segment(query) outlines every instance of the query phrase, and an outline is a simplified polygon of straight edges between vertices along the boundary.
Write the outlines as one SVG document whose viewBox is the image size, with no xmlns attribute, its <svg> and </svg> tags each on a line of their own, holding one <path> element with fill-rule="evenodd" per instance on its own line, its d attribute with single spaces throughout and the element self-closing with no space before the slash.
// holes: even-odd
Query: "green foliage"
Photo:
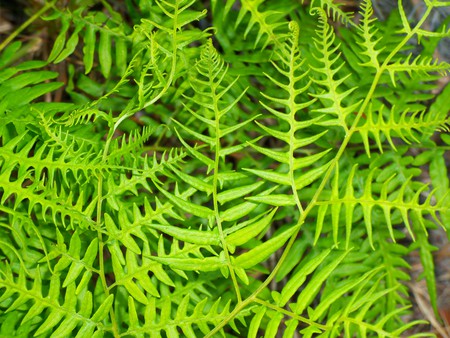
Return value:
<svg viewBox="0 0 450 338">
<path fill-rule="evenodd" d="M 190 0 L 125 1 L 122 7 L 94 0 L 63 7 L 53 0 L 44 7 L 46 22 L 59 29 L 47 61 L 16 62 L 13 55 L 23 48 L 19 42 L 10 43 L 0 56 L 0 335 L 11 337 L 160 337 L 248 337 L 297 337 L 400 337 L 422 322 L 403 322 L 411 305 L 407 256 L 411 250 L 419 250 L 432 304 L 436 311 L 437 301 L 432 250 L 427 233 L 438 226 L 449 229 L 450 211 L 449 182 L 445 159 L 450 143 L 447 132 L 449 84 L 438 95 L 438 79 L 449 72 L 450 64 L 431 59 L 428 51 L 411 50 L 413 38 L 426 44 L 429 38 L 440 40 L 449 35 L 448 27 L 433 33 L 422 25 L 433 9 L 450 3 L 425 0 L 427 11 L 417 24 L 410 23 L 402 7 L 386 22 L 378 22 L 373 15 L 371 0 L 363 1 L 356 17 L 332 1 L 311 1 L 309 5 L 293 1 L 211 1 L 211 8 Z M 67 70 L 67 84 L 58 81 L 53 65 L 61 62 Z M 51 102 L 54 91 L 64 88 L 67 102 Z"/>
</svg>

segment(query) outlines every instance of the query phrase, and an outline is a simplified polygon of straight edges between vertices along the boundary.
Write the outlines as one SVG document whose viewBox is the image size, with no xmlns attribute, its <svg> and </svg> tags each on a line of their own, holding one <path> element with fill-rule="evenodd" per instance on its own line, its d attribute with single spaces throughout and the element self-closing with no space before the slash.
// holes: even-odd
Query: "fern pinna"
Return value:
<svg viewBox="0 0 450 338">
<path fill-rule="evenodd" d="M 450 88 L 439 83 L 450 67 L 448 63 L 432 59 L 429 48 L 450 35 L 445 25 L 437 31 L 428 30 L 427 17 L 450 2 L 424 0 L 425 12 L 417 22 L 410 22 L 401 0 L 388 21 L 377 21 L 370 0 L 362 1 L 356 16 L 333 0 L 308 2 L 214 1 L 209 4 L 189 0 L 128 1 L 120 5 L 103 1 L 82 2 L 65 7 L 51 0 L 38 12 L 49 26 L 58 28 L 53 47 L 46 61 L 16 59 L 27 48 L 11 37 L 0 48 L 0 336 L 5 337 L 179 337 L 257 337 L 388 337 L 411 336 L 427 327 L 425 320 L 404 321 L 411 310 L 409 252 L 419 251 L 431 304 L 438 315 L 432 244 L 427 234 L 438 227 L 448 229 L 450 200 L 446 156 L 450 145 L 448 107 Z M 54 65 L 61 63 L 68 83 L 59 82 Z M 51 99 L 64 89 L 63 102 Z M 415 336 L 434 336 L 431 331 Z"/>
</svg>

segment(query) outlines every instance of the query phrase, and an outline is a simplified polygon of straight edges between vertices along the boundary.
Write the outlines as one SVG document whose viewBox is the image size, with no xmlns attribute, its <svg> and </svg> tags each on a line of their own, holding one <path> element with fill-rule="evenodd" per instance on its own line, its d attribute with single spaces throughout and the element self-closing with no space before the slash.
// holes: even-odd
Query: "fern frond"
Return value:
<svg viewBox="0 0 450 338">
<path fill-rule="evenodd" d="M 395 87 L 396 81 L 395 74 L 398 72 L 407 72 L 411 76 L 416 73 L 423 74 L 427 75 L 431 73 L 439 73 L 444 77 L 450 70 L 450 64 L 445 62 L 439 62 L 430 58 L 426 57 L 418 56 L 411 61 L 412 55 L 413 54 L 409 54 L 404 60 L 393 63 L 387 65 L 386 68 L 389 73 L 392 82 Z"/>
<path fill-rule="evenodd" d="M 229 79 L 227 74 L 228 68 L 224 61 L 214 48 L 211 39 L 207 43 L 204 47 L 196 66 L 199 76 L 193 79 L 191 84 L 192 88 L 195 92 L 195 96 L 189 99 L 191 103 L 198 104 L 204 115 L 203 116 L 187 106 L 188 111 L 197 119 L 204 123 L 209 127 L 211 136 L 204 135 L 176 121 L 179 126 L 197 139 L 209 145 L 211 149 L 215 149 L 217 141 L 217 137 L 222 138 L 235 131 L 241 128 L 251 121 L 251 118 L 235 124 L 231 126 L 225 124 L 217 129 L 216 123 L 233 109 L 246 92 L 241 92 L 238 97 L 228 101 L 229 92 L 236 83 L 237 79 L 231 81 Z M 224 157 L 224 153 L 225 149 L 219 149 L 219 156 Z M 225 85 L 226 81 L 230 81 L 227 85 Z"/>
<path fill-rule="evenodd" d="M 386 273 L 384 276 L 386 288 L 392 289 L 396 290 L 387 295 L 384 302 L 385 310 L 386 313 L 392 313 L 400 306 L 407 306 L 408 303 L 406 297 L 408 294 L 408 290 L 404 283 L 410 280 L 410 276 L 407 272 L 410 267 L 406 260 L 403 258 L 409 249 L 398 243 L 393 243 L 390 239 L 392 235 L 378 230 L 374 237 L 375 240 L 380 249 L 377 255 L 381 265 Z M 392 318 L 389 323 L 387 323 L 389 329 L 395 327 L 397 321 L 401 321 L 401 318 Z M 394 231 L 393 236 L 399 240 L 405 235 L 399 231 Z M 371 255 L 372 253 L 370 253 L 371 259 L 378 259 Z"/>
<path fill-rule="evenodd" d="M 359 197 L 355 193 L 353 180 L 354 181 L 357 167 L 355 165 L 351 170 L 345 183 L 345 194 L 341 197 L 340 189 L 339 170 L 336 166 L 332 186 L 331 195 L 328 201 L 323 200 L 316 202 L 319 206 L 316 236 L 316 242 L 321 232 L 325 216 L 330 206 L 333 229 L 333 237 L 337 245 L 338 233 L 341 219 L 345 220 L 346 230 L 346 248 L 350 243 L 350 235 L 354 221 L 355 208 L 361 206 L 368 237 L 373 246 L 373 231 L 374 217 L 381 218 L 374 215 L 376 206 L 384 213 L 381 217 L 387 226 L 391 235 L 392 240 L 396 241 L 393 233 L 392 214 L 397 211 L 411 236 L 415 237 L 410 221 L 413 217 L 425 230 L 424 215 L 428 213 L 438 224 L 442 224 L 437 214 L 447 212 L 448 206 L 443 201 L 433 204 L 432 200 L 435 190 L 430 191 L 425 201 L 421 200 L 421 195 L 427 190 L 428 186 L 419 182 L 412 181 L 412 177 L 396 179 L 394 175 L 387 177 L 385 173 L 381 176 L 386 177 L 376 194 L 378 198 L 374 194 L 373 188 L 374 184 L 374 176 L 379 175 L 376 169 L 372 169 L 365 180 L 363 189 Z M 342 206 L 345 211 L 341 213 Z"/>
<path fill-rule="evenodd" d="M 284 35 L 280 33 L 286 24 L 280 20 L 283 12 L 276 10 L 263 10 L 259 9 L 264 2 L 263 0 L 246 0 L 241 2 L 239 13 L 235 24 L 237 28 L 249 12 L 248 21 L 244 34 L 245 39 L 255 24 L 258 26 L 258 31 L 255 40 L 254 47 L 257 46 L 263 36 L 266 36 L 261 49 L 265 49 L 270 44 L 280 45 L 280 42 Z"/>
<path fill-rule="evenodd" d="M 148 40 L 148 46 L 143 47 L 149 50 L 148 60 L 144 64 L 138 84 L 139 88 L 137 99 L 138 99 L 140 110 L 151 105 L 164 95 L 169 89 L 173 81 L 185 73 L 186 69 L 184 67 L 180 68 L 181 63 L 177 62 L 179 60 L 177 55 L 185 57 L 188 60 L 187 54 L 181 54 L 184 47 L 197 40 L 206 38 L 209 34 L 199 29 L 195 35 L 192 31 L 184 32 L 183 28 L 187 27 L 191 22 L 200 20 L 206 13 L 206 11 L 196 11 L 191 9 L 194 3 L 193 1 L 178 0 L 174 2 L 162 1 L 155 2 L 164 14 L 159 20 L 143 19 L 141 25 L 135 28 L 137 32 Z M 156 32 L 150 33 L 156 28 Z"/>
<path fill-rule="evenodd" d="M 174 283 L 160 263 L 152 259 L 148 243 L 144 243 L 142 253 L 142 255 L 136 255 L 132 250 L 127 250 L 124 264 L 120 263 L 119 258 L 116 254 L 112 253 L 112 265 L 115 278 L 115 282 L 109 286 L 110 289 L 124 287 L 130 296 L 137 301 L 143 304 L 148 304 L 150 298 L 160 297 L 156 283 L 151 280 L 151 277 L 156 277 L 158 283 L 163 283 L 169 286 L 174 286 Z"/>
<path fill-rule="evenodd" d="M 245 90 L 239 93 L 237 97 L 233 97 L 231 92 L 237 81 L 237 79 L 231 81 L 228 75 L 228 68 L 223 60 L 214 47 L 210 39 L 202 50 L 200 58 L 196 64 L 196 72 L 197 76 L 191 81 L 191 86 L 194 91 L 194 96 L 188 98 L 190 106 L 186 106 L 188 112 L 192 115 L 196 122 L 201 122 L 207 129 L 198 131 L 186 124 L 182 124 L 175 120 L 176 124 L 188 134 L 195 139 L 209 146 L 209 149 L 215 151 L 218 158 L 214 160 L 189 145 L 181 136 L 177 130 L 177 134 L 181 141 L 192 155 L 208 166 L 208 173 L 218 162 L 219 158 L 223 159 L 228 155 L 244 147 L 239 144 L 224 145 L 220 144 L 221 140 L 226 138 L 230 133 L 235 132 L 252 121 L 252 117 L 241 122 L 231 123 L 230 122 L 224 123 L 220 121 L 226 116 L 230 116 L 236 105 L 245 94 Z M 197 111 L 193 110 L 193 105 L 198 106 Z"/>
<path fill-rule="evenodd" d="M 2 215 L 0 219 L 0 236 L 2 239 L 2 254 L 7 258 L 9 262 L 20 262 L 14 267 L 19 267 L 29 274 L 28 268 L 33 268 L 38 261 L 43 261 L 47 254 L 47 244 L 41 232 L 44 228 L 49 228 L 42 225 L 38 228 L 37 224 L 30 219 L 28 213 L 18 211 L 3 204 L 0 208 Z"/>
<path fill-rule="evenodd" d="M 369 135 L 372 135 L 380 151 L 383 152 L 383 142 L 382 137 L 387 140 L 392 149 L 397 150 L 392 137 L 398 137 L 408 144 L 412 142 L 419 142 L 420 135 L 431 130 L 448 130 L 450 119 L 445 116 L 439 120 L 432 117 L 432 115 L 424 111 L 412 113 L 405 111 L 396 118 L 397 110 L 395 106 L 386 113 L 385 107 L 381 106 L 379 110 L 375 111 L 369 106 L 366 116 L 363 120 L 364 124 L 355 128 L 355 131 L 361 135 L 367 155 L 370 156 L 370 152 Z M 388 116 L 386 121 L 384 116 Z"/>
<path fill-rule="evenodd" d="M 112 253 L 117 256 L 122 264 L 125 264 L 125 261 L 122 250 L 120 250 L 120 242 L 126 249 L 138 254 L 142 253 L 141 249 L 137 243 L 138 239 L 146 243 L 148 242 L 148 238 L 144 233 L 142 228 L 146 221 L 152 221 L 152 219 L 158 219 L 158 216 L 161 216 L 159 209 L 160 205 L 157 206 L 156 210 L 153 210 L 148 202 L 145 202 L 145 209 L 146 213 L 143 217 L 135 204 L 133 207 L 133 211 L 132 220 L 129 219 L 130 216 L 125 209 L 120 210 L 117 216 L 118 220 L 116 222 L 109 214 L 105 214 L 105 227 L 108 232 L 109 238 L 107 242 Z"/>
<path fill-rule="evenodd" d="M 38 180 L 42 178 L 46 175 L 51 185 L 60 178 L 62 178 L 62 183 L 67 184 L 72 178 L 76 181 L 87 178 L 98 173 L 107 173 L 111 168 L 107 165 L 102 163 L 92 148 L 84 147 L 73 142 L 59 139 L 65 148 L 59 149 L 55 149 L 52 144 L 39 144 L 37 137 L 31 138 L 26 132 L 5 143 L 0 150 L 0 157 L 5 161 L 4 168 L 18 166 L 20 174 L 29 171 L 33 173 L 34 178 Z"/>
<path fill-rule="evenodd" d="M 81 257 L 82 251 L 82 245 L 80 235 L 78 231 L 75 231 L 70 239 L 69 248 L 67 249 L 65 244 L 63 235 L 57 229 L 57 243 L 48 254 L 46 258 L 50 260 L 57 258 L 59 259 L 53 268 L 53 273 L 65 276 L 62 286 L 64 288 L 76 281 L 82 272 L 83 274 L 81 280 L 77 286 L 76 293 L 78 294 L 82 292 L 86 287 L 93 274 L 98 274 L 98 270 L 93 266 L 98 253 L 98 240 L 93 240 L 85 250 L 83 258 Z"/>
<path fill-rule="evenodd" d="M 437 224 L 444 227 L 445 226 L 442 222 L 449 213 L 449 208 L 448 189 L 444 192 L 439 188 L 445 181 L 437 183 L 433 182 L 437 186 L 430 192 L 426 194 L 425 205 L 435 198 L 439 198 L 439 200 L 433 203 L 433 207 L 440 208 L 439 214 L 430 213 L 431 219 L 424 218 L 420 212 L 415 211 L 410 218 L 410 222 L 405 224 L 411 228 L 415 235 L 413 238 L 416 242 L 412 244 L 412 249 L 419 249 L 420 257 L 424 271 L 422 275 L 425 279 L 430 297 L 431 304 L 436 314 L 437 312 L 437 293 L 435 279 L 435 268 L 432 253 L 435 249 L 430 243 L 427 235 L 429 228 L 434 228 Z M 415 183 L 411 179 L 412 176 L 418 176 L 422 170 L 408 166 L 400 169 L 395 170 L 398 179 L 402 184 L 402 192 L 412 200 L 416 198 L 419 190 L 427 191 L 422 188 L 423 184 L 407 184 L 407 182 Z M 394 153 L 388 157 L 394 164 L 384 169 L 387 175 L 392 175 L 393 170 L 393 166 L 402 161 L 412 162 L 411 158 L 403 158 L 400 154 Z M 379 159 L 379 164 L 387 160 L 382 155 Z M 420 165 L 420 159 L 417 158 L 413 165 Z M 404 218 L 403 212 L 401 217 Z"/>
<path fill-rule="evenodd" d="M 330 249 L 319 253 L 309 254 L 305 262 L 291 277 L 281 293 L 272 291 L 273 302 L 258 298 L 254 301 L 261 306 L 252 309 L 255 313 L 250 325 L 249 332 L 254 333 L 261 329 L 273 336 L 280 331 L 289 332 L 291 337 L 296 330 L 306 337 L 313 337 L 319 334 L 332 337 L 339 336 L 340 332 L 384 332 L 384 328 L 389 322 L 390 318 L 398 314 L 405 313 L 405 308 L 396 309 L 388 316 L 381 318 L 377 317 L 376 313 L 381 313 L 378 303 L 382 298 L 395 292 L 395 288 L 384 289 L 382 280 L 381 267 L 375 268 L 367 268 L 368 271 L 357 276 L 348 278 L 349 265 L 343 264 L 350 252 L 333 253 Z M 317 306 L 311 305 L 319 289 L 323 289 L 321 299 Z M 356 301 L 359 297 L 362 291 L 367 295 L 361 302 Z M 302 288 L 301 286 L 309 279 L 313 281 Z M 342 311 L 335 311 L 337 303 Z M 315 272 L 318 266 L 322 266 L 320 272 Z M 405 330 L 410 326 L 405 324 L 401 330 Z"/>
<path fill-rule="evenodd" d="M 281 131 L 279 127 L 268 127 L 258 122 L 257 123 L 268 135 L 288 145 L 288 150 L 270 150 L 256 145 L 250 144 L 253 148 L 272 159 L 281 163 L 280 168 L 287 166 L 287 172 L 279 171 L 250 169 L 246 170 L 268 181 L 284 186 L 290 186 L 293 191 L 293 195 L 282 195 L 255 196 L 248 200 L 271 204 L 276 206 L 287 205 L 296 205 L 302 211 L 297 191 L 317 180 L 327 169 L 328 164 L 323 162 L 317 167 L 305 174 L 298 174 L 299 169 L 308 167 L 317 161 L 323 160 L 329 149 L 324 150 L 314 155 L 301 157 L 297 155 L 301 148 L 307 147 L 322 137 L 327 131 L 320 132 L 310 135 L 302 132 L 312 128 L 315 124 L 319 124 L 320 117 L 306 120 L 302 115 L 303 111 L 315 102 L 304 95 L 313 82 L 305 80 L 308 73 L 303 71 L 304 60 L 301 59 L 300 52 L 298 48 L 298 40 L 299 26 L 294 22 L 290 23 L 291 34 L 283 49 L 278 52 L 279 63 L 272 63 L 283 80 L 279 80 L 267 74 L 268 79 L 283 93 L 282 97 L 278 97 L 262 94 L 271 104 L 260 103 L 284 125 L 288 124 L 288 131 Z M 284 112 L 278 111 L 283 108 Z"/>
<path fill-rule="evenodd" d="M 31 108 L 38 120 L 41 128 L 41 137 L 49 147 L 58 149 L 62 153 L 66 154 L 67 158 L 78 157 L 77 151 L 83 150 L 93 158 L 98 157 L 97 153 L 99 152 L 103 144 L 98 137 L 93 137 L 91 138 L 87 137 L 85 133 L 70 133 L 62 126 L 55 123 L 52 116 L 56 112 L 42 110 L 41 107 L 36 107 L 38 104 Z M 67 109 L 56 110 L 63 113 L 71 110 L 72 107 L 67 107 Z"/>
<path fill-rule="evenodd" d="M 379 55 L 383 49 L 382 47 L 376 48 L 382 38 L 378 35 L 378 29 L 374 27 L 374 23 L 376 20 L 373 16 L 372 1 L 366 0 L 361 4 L 361 11 L 362 19 L 359 25 L 359 34 L 361 35 L 362 41 L 357 43 L 363 48 L 362 55 L 366 56 L 369 60 L 361 64 L 362 66 L 375 68 L 378 71 L 380 68 L 380 64 Z"/>
<path fill-rule="evenodd" d="M 340 53 L 336 53 L 340 45 L 335 46 L 335 34 L 332 27 L 327 22 L 327 18 L 324 11 L 320 9 L 316 9 L 319 17 L 319 26 L 316 32 L 318 37 L 313 39 L 317 52 L 314 56 L 320 66 L 310 66 L 319 76 L 312 76 L 313 81 L 324 88 L 323 93 L 314 94 L 314 96 L 320 99 L 325 107 L 316 109 L 317 112 L 332 116 L 321 123 L 325 125 L 342 127 L 346 132 L 348 131 L 347 120 L 348 116 L 358 110 L 361 102 L 355 102 L 349 101 L 351 94 L 358 88 L 354 87 L 344 90 L 340 90 L 345 82 L 351 75 L 351 73 L 343 74 L 340 71 L 345 62 L 340 60 Z"/>
<path fill-rule="evenodd" d="M 335 323 L 333 317 L 333 327 L 330 331 L 332 336 L 339 336 L 342 332 L 364 336 L 371 332 L 379 336 L 396 337 L 413 326 L 423 322 L 417 321 L 410 323 L 401 325 L 395 332 L 390 333 L 386 327 L 392 317 L 398 316 L 402 313 L 405 314 L 409 307 L 404 307 L 398 308 L 394 311 L 386 315 L 377 316 L 378 308 L 378 303 L 386 296 L 393 292 L 393 289 L 380 289 L 380 278 L 374 281 L 373 286 L 368 283 L 371 279 L 362 280 L 359 286 L 355 291 L 344 309 L 341 313 Z M 364 292 L 365 296 L 363 299 L 360 299 L 361 292 Z M 366 317 L 369 319 L 364 320 Z"/>
<path fill-rule="evenodd" d="M 426 31 L 432 8 L 447 5 L 448 1 L 425 0 L 425 14 L 413 27 L 400 0 L 397 13 L 385 22 L 373 18 L 372 0 L 362 1 L 358 25 L 342 1 L 313 0 L 303 7 L 293 0 L 266 2 L 256 0 L 199 2 L 192 0 L 127 1 L 118 3 L 83 1 L 63 8 L 53 0 L 43 8 L 50 11 L 48 33 L 56 39 L 48 60 L 17 63 L 27 48 L 16 41 L 0 57 L 0 337 L 81 337 L 159 337 L 274 336 L 295 337 L 394 337 L 411 335 L 411 328 L 423 321 L 405 321 L 411 301 L 407 255 L 417 249 L 433 309 L 438 312 L 433 237 L 428 238 L 429 231 L 450 222 L 450 198 L 446 158 L 450 136 L 431 137 L 435 131 L 449 131 L 448 105 L 449 85 L 442 90 L 440 79 L 450 67 L 431 58 L 437 44 L 447 33 L 446 20 L 436 32 Z M 67 85 L 55 82 L 56 63 Z M 412 52 L 414 38 L 425 48 Z"/>
<path fill-rule="evenodd" d="M 111 167 L 115 169 L 114 174 L 109 175 L 106 182 L 107 190 L 103 197 L 112 209 L 119 210 L 119 205 L 129 198 L 128 192 L 135 196 L 139 195 L 138 191 L 142 189 L 149 192 L 153 192 L 152 185 L 149 181 L 159 182 L 158 176 L 165 176 L 169 175 L 168 167 L 176 165 L 183 161 L 187 154 L 181 150 L 175 148 L 167 152 L 163 152 L 161 155 L 155 154 L 151 157 L 140 157 L 127 155 L 124 159 L 125 162 L 132 162 L 134 166 L 138 164 L 142 169 L 133 169 L 133 167 L 123 166 L 112 163 Z M 144 203 L 146 212 L 150 210 L 145 203 Z"/>
</svg>

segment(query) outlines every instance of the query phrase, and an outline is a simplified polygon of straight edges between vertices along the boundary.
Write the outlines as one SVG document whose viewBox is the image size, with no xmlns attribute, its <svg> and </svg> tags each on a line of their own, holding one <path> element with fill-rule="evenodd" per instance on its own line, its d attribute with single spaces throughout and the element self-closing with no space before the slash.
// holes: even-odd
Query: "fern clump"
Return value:
<svg viewBox="0 0 450 338">
<path fill-rule="evenodd" d="M 374 18 L 371 0 L 362 1 L 357 16 L 332 1 L 314 1 L 304 4 L 288 0 L 277 3 L 251 0 L 199 2 L 186 0 L 128 1 L 121 5 L 100 1 L 82 2 L 70 8 L 49 0 L 35 16 L 59 29 L 47 60 L 18 61 L 13 56 L 26 48 L 12 36 L 0 48 L 0 333 L 9 337 L 101 337 L 255 336 L 312 337 L 397 337 L 409 334 L 426 321 L 404 321 L 412 306 L 408 254 L 418 249 L 433 309 L 438 313 L 436 284 L 429 230 L 450 227 L 450 202 L 447 166 L 450 85 L 442 86 L 438 80 L 448 74 L 450 64 L 430 57 L 429 46 L 450 35 L 448 26 L 432 32 L 423 25 L 432 12 L 450 2 L 424 0 L 425 11 L 418 23 L 410 23 L 400 0 L 392 18 L 383 23 Z M 66 84 L 57 80 L 56 63 L 67 78 Z M 53 100 L 55 92 L 63 90 L 63 100 Z M 411 50 L 411 40 L 426 48 Z"/>
</svg>

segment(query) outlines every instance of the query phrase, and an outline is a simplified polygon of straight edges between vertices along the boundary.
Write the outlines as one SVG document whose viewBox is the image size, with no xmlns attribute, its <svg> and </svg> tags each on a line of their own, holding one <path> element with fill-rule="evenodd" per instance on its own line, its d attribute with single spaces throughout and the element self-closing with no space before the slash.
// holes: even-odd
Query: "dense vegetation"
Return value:
<svg viewBox="0 0 450 338">
<path fill-rule="evenodd" d="M 374 18 L 371 0 L 361 1 L 357 14 L 330 0 L 310 1 L 214 0 L 208 5 L 201 1 L 179 0 L 71 1 L 69 6 L 50 0 L 0 46 L 0 336 L 5 337 L 162 337 L 257 337 L 398 337 L 413 331 L 422 321 L 404 321 L 411 305 L 407 254 L 416 249 L 420 254 L 431 302 L 437 313 L 434 265 L 428 231 L 450 225 L 450 201 L 446 157 L 450 148 L 448 131 L 450 86 L 438 82 L 450 69 L 450 65 L 432 58 L 440 40 L 450 35 L 447 21 L 436 31 L 429 30 L 427 18 L 450 1 L 424 0 L 425 11 L 417 22 L 410 21 L 400 1 L 386 22 Z M 56 38 L 46 60 L 24 60 L 27 51 L 18 34 L 32 23 Z"/>
</svg>

